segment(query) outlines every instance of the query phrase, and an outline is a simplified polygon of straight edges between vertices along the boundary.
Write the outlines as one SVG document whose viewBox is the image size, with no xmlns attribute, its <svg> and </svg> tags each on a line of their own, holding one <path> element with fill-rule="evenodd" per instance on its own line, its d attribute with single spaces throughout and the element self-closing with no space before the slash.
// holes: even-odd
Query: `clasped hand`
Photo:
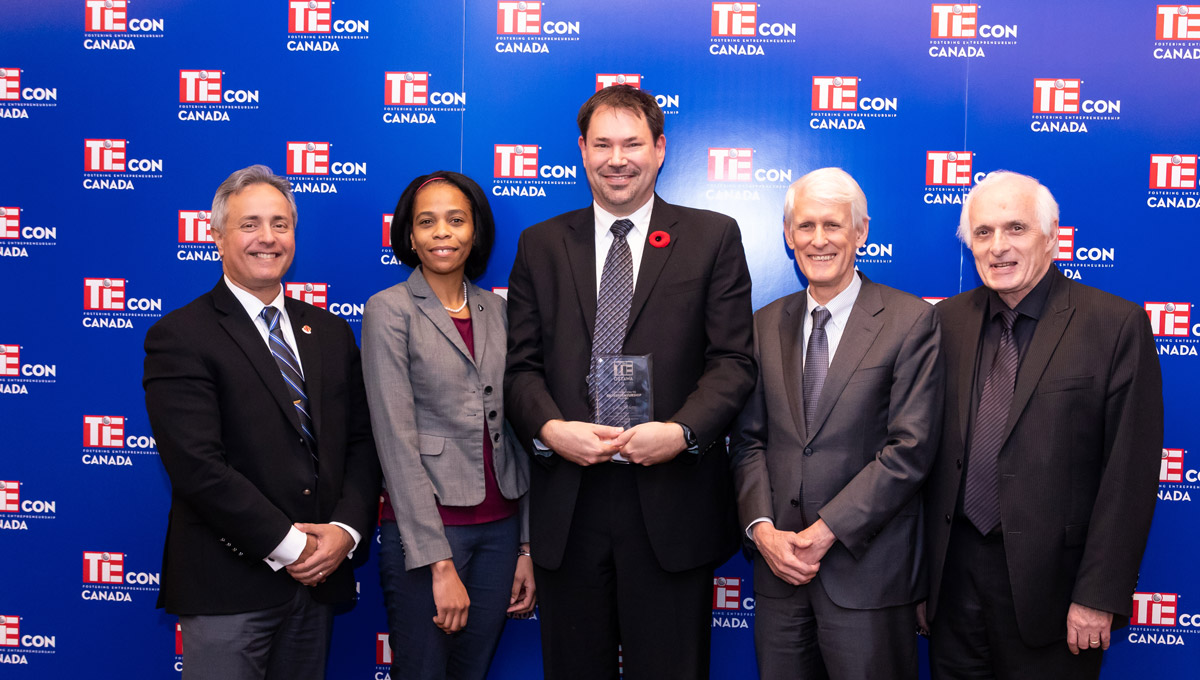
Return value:
<svg viewBox="0 0 1200 680">
<path fill-rule="evenodd" d="M 294 579 L 307 586 L 315 586 L 325 581 L 340 565 L 354 547 L 354 541 L 350 534 L 342 528 L 332 524 L 318 524 L 296 523 L 294 528 L 306 534 L 306 544 L 299 558 L 285 568 Z"/>
<path fill-rule="evenodd" d="M 686 448 L 682 427 L 674 423 L 648 422 L 625 429 L 577 421 L 551 420 L 544 425 L 539 435 L 540 440 L 558 455 L 579 465 L 586 466 L 610 461 L 618 452 L 631 463 L 643 465 L 653 465 L 670 461 Z"/>
</svg>

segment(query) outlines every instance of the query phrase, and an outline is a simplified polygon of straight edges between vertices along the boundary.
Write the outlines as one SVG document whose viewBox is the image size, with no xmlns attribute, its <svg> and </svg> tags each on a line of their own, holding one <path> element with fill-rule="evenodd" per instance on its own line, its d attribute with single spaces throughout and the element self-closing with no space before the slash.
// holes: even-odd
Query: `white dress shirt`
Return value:
<svg viewBox="0 0 1200 680">
<path fill-rule="evenodd" d="M 640 264 L 648 235 L 652 209 L 654 200 L 652 196 L 646 203 L 631 214 L 625 217 L 633 223 L 633 227 L 626 237 L 632 257 L 633 273 L 633 281 L 635 288 L 640 268 Z M 594 202 L 595 222 L 596 295 L 598 300 L 604 266 L 609 250 L 614 239 L 611 229 L 614 222 L 621 218 L 612 215 Z"/>
<path fill-rule="evenodd" d="M 285 339 L 291 347 L 299 365 L 300 373 L 303 378 L 303 367 L 284 300 L 285 299 L 282 284 L 277 295 L 269 305 L 263 304 L 256 296 L 240 287 L 225 276 L 225 283 L 248 314 L 269 349 L 269 327 L 262 315 L 263 309 L 268 306 L 278 309 L 281 314 L 279 324 Z M 276 571 L 297 561 L 306 545 L 307 535 L 292 526 L 282 541 L 263 561 Z M 347 531 L 354 541 L 354 545 L 347 558 L 351 558 L 361 539 L 361 535 L 354 528 L 339 522 L 329 522 Z"/>
</svg>

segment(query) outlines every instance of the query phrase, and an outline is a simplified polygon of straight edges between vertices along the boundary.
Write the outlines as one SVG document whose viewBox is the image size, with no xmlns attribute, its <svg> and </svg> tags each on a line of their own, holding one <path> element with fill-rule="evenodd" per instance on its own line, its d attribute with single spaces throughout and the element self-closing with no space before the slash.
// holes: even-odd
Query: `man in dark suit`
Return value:
<svg viewBox="0 0 1200 680">
<path fill-rule="evenodd" d="M 323 678 L 335 603 L 352 599 L 356 588 L 347 557 L 355 550 L 366 552 L 379 495 L 379 469 L 370 427 L 357 346 L 347 323 L 322 310 L 283 296 L 281 281 L 294 255 L 295 204 L 287 181 L 260 164 L 233 173 L 217 190 L 212 209 L 212 231 L 225 274 L 212 291 L 164 317 L 147 332 L 144 375 L 147 409 L 161 457 L 172 485 L 172 504 L 164 553 L 159 606 L 181 618 L 185 679 L 227 680 Z"/>
<path fill-rule="evenodd" d="M 544 665 L 547 678 L 617 678 L 619 643 L 626 677 L 708 678 L 712 569 L 737 549 L 724 435 L 753 384 L 750 281 L 736 221 L 720 214 L 671 205 L 653 194 L 656 177 L 666 155 L 662 113 L 652 96 L 625 85 L 597 91 L 581 108 L 579 145 L 594 199 L 593 205 L 529 227 L 521 236 L 509 286 L 509 356 L 505 395 L 510 422 L 531 453 L 531 545 L 540 599 Z M 593 369 L 606 354 L 652 355 L 653 420 L 625 428 L 596 424 L 608 418 L 592 409 L 607 373 Z"/>
<path fill-rule="evenodd" d="M 869 220 L 865 195 L 852 177 L 839 168 L 822 168 L 808 173 L 790 187 L 785 200 L 784 236 L 809 287 L 771 303 L 755 314 L 755 353 L 759 381 L 734 429 L 731 448 L 741 524 L 755 543 L 755 641 L 760 674 L 763 678 L 901 679 L 918 677 L 914 608 L 924 595 L 920 568 L 920 489 L 935 455 L 943 389 L 939 324 L 933 307 L 919 298 L 873 282 L 855 270 L 856 250 L 867 242 Z"/>
<path fill-rule="evenodd" d="M 1096 678 L 1113 628 L 1126 624 L 1155 504 L 1163 425 L 1160 369 L 1148 318 L 1140 306 L 1066 278 L 1051 264 L 1057 247 L 1058 205 L 1048 190 L 1032 177 L 995 171 L 977 184 L 963 203 L 959 238 L 972 249 L 982 286 L 940 303 L 947 390 L 940 449 L 928 482 L 926 519 L 930 573 L 931 666 L 934 678 Z"/>
</svg>

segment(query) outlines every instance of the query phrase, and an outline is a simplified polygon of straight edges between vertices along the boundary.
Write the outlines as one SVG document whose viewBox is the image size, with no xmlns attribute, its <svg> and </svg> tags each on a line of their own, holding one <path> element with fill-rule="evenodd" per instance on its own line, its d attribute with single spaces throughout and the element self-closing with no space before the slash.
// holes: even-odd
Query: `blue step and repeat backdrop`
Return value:
<svg viewBox="0 0 1200 680">
<path fill-rule="evenodd" d="M 759 307 L 802 286 L 781 235 L 782 198 L 789 183 L 816 166 L 841 165 L 864 186 L 873 220 L 859 266 L 875 279 L 936 301 L 977 285 L 973 262 L 954 236 L 963 193 L 987 171 L 1004 167 L 1040 177 L 1063 205 L 1058 266 L 1069 276 L 1143 304 L 1154 328 L 1164 376 L 1167 416 L 1157 512 L 1133 605 L 1134 625 L 1115 636 L 1103 677 L 1191 677 L 1200 661 L 1200 594 L 1195 525 L 1200 497 L 1196 387 L 1200 369 L 1200 289 L 1196 278 L 1200 79 L 1200 6 L 1125 0 L 952 4 L 879 0 L 734 2 L 286 0 L 5 0 L 0 6 L 0 282 L 0 501 L 0 676 L 177 679 L 182 665 L 175 619 L 154 608 L 170 491 L 146 417 L 140 383 L 144 332 L 157 318 L 209 289 L 220 275 L 207 214 L 216 185 L 233 169 L 264 162 L 294 182 L 299 208 L 298 252 L 286 292 L 346 318 L 357 331 L 368 296 L 408 276 L 387 243 L 390 212 L 402 188 L 415 175 L 446 167 L 472 175 L 489 193 L 499 228 L 497 247 L 481 285 L 504 288 L 521 228 L 591 200 L 576 143 L 575 113 L 597 88 L 624 81 L 654 93 L 666 113 L 667 157 L 658 190 L 669 201 L 729 213 L 740 222 Z M 336 623 L 330 677 L 369 680 L 387 677 L 386 626 L 375 561 L 358 570 L 360 601 Z M 748 565 L 739 555 L 718 570 L 713 591 L 713 678 L 753 674 L 753 592 Z M 492 677 L 540 676 L 538 621 L 510 621 Z"/>
</svg>

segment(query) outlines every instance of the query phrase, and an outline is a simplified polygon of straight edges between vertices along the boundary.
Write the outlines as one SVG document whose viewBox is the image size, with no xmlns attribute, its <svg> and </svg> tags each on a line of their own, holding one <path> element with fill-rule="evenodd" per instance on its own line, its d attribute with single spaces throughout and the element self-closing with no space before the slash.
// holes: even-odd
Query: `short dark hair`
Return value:
<svg viewBox="0 0 1200 680">
<path fill-rule="evenodd" d="M 655 98 L 649 93 L 628 85 L 613 85 L 599 90 L 582 105 L 578 114 L 577 121 L 581 136 L 586 140 L 590 121 L 595 111 L 603 107 L 633 111 L 641 115 L 647 121 L 654 143 L 662 136 L 664 128 L 664 115 Z"/>
<path fill-rule="evenodd" d="M 465 175 L 451 171 L 438 171 L 414 178 L 402 193 L 395 207 L 391 227 L 391 241 L 396 257 L 404 264 L 415 269 L 422 263 L 411 247 L 413 209 L 417 193 L 425 184 L 444 182 L 452 185 L 461 191 L 471 205 L 474 234 L 473 244 L 465 265 L 465 274 L 468 279 L 476 279 L 486 271 L 495 238 L 495 228 L 493 215 L 485 193 L 475 181 Z"/>
</svg>

